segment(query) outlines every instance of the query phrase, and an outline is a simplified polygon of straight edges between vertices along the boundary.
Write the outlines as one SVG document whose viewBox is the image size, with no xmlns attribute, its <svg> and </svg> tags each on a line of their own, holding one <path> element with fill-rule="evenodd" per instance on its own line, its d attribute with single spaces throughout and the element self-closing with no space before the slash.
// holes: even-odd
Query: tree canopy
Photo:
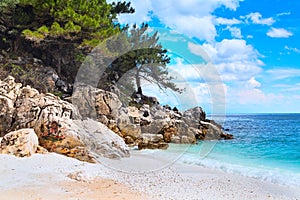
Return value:
<svg viewBox="0 0 300 200">
<path fill-rule="evenodd" d="M 159 42 L 158 32 L 149 33 L 148 24 L 143 24 L 139 27 L 135 25 L 131 28 L 118 24 L 117 15 L 121 13 L 133 13 L 134 9 L 131 6 L 130 2 L 114 2 L 110 4 L 103 0 L 25 0 L 2 0 L 0 3 L 0 49 L 9 52 L 18 52 L 30 54 L 34 58 L 38 58 L 42 60 L 45 65 L 55 68 L 59 75 L 63 75 L 63 79 L 69 77 L 69 81 L 73 82 L 77 73 L 77 70 L 83 60 L 93 48 L 103 41 L 106 45 L 107 51 L 113 58 L 114 52 L 119 52 L 113 62 L 111 62 L 105 72 L 107 82 L 118 82 L 123 75 L 127 73 L 128 79 L 128 85 L 135 85 L 135 89 L 142 93 L 142 82 L 145 81 L 156 85 L 162 90 L 170 89 L 179 92 L 181 91 L 173 82 L 174 77 L 170 76 L 166 66 L 170 61 L 166 51 Z"/>
<path fill-rule="evenodd" d="M 3 12 L 0 18 L 0 35 L 2 39 L 0 42 L 0 48 L 9 51 L 24 51 L 24 45 L 26 50 L 32 52 L 33 56 L 42 59 L 46 65 L 55 66 L 60 74 L 62 68 L 65 69 L 65 73 L 76 68 L 78 58 L 83 57 L 94 47 L 107 38 L 113 35 L 121 32 L 120 26 L 117 22 L 116 17 L 118 13 L 133 13 L 134 9 L 130 5 L 130 3 L 122 2 L 109 4 L 104 0 L 46 0 L 5 0 L 0 3 L 0 8 Z"/>
<path fill-rule="evenodd" d="M 147 24 L 142 24 L 140 28 L 135 25 L 130 29 L 127 27 L 128 31 L 125 31 L 119 36 L 119 40 L 113 41 L 110 43 L 109 48 L 113 51 L 117 48 L 119 52 L 124 52 L 124 54 L 116 58 L 106 70 L 106 73 L 111 82 L 118 82 L 126 73 L 126 81 L 134 81 L 134 84 L 137 91 L 142 94 L 142 81 L 157 85 L 160 90 L 165 91 L 166 89 L 170 89 L 177 92 L 182 92 L 172 81 L 175 77 L 170 76 L 166 65 L 170 62 L 170 58 L 167 54 L 167 50 L 163 48 L 159 42 L 158 32 L 151 34 L 149 33 Z"/>
<path fill-rule="evenodd" d="M 48 37 L 62 37 L 65 39 L 79 40 L 81 42 L 85 42 L 81 45 L 95 45 L 104 39 L 120 31 L 118 24 L 116 23 L 116 15 L 120 13 L 133 13 L 134 9 L 130 6 L 130 2 L 121 2 L 109 4 L 104 0 L 67 0 L 42 0 L 4 0 L 0 5 L 0 7 L 9 9 L 13 16 L 12 22 L 10 27 L 21 31 L 27 39 L 39 42 Z"/>
</svg>

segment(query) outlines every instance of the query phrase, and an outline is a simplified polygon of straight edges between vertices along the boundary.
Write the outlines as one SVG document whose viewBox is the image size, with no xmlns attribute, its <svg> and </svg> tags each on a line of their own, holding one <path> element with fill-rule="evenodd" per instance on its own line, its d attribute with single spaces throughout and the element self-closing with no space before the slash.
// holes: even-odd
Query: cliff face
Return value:
<svg viewBox="0 0 300 200">
<path fill-rule="evenodd" d="M 49 93 L 44 94 L 29 86 L 23 87 L 21 83 L 16 83 L 13 77 L 9 76 L 0 83 L 0 137 L 4 136 L 1 142 L 0 153 L 8 153 L 16 155 L 30 155 L 28 154 L 17 154 L 18 151 L 23 151 L 21 147 L 22 145 L 34 144 L 30 151 L 32 153 L 34 149 L 38 149 L 36 142 L 28 142 L 32 136 L 33 131 L 37 136 L 40 146 L 49 151 L 59 153 L 82 160 L 92 162 L 97 162 L 97 157 L 120 158 L 129 156 L 129 150 L 127 146 L 138 146 L 140 150 L 145 148 L 156 149 L 166 149 L 169 143 L 195 143 L 198 139 L 203 140 L 232 139 L 232 135 L 224 133 L 219 125 L 212 123 L 205 118 L 205 113 L 199 106 L 184 112 L 180 112 L 167 106 L 161 106 L 156 102 L 152 102 L 151 106 L 147 104 L 142 104 L 137 107 L 133 106 L 124 106 L 116 94 L 89 86 L 84 84 L 79 85 L 74 92 L 72 97 L 68 98 L 69 102 L 61 100 L 59 97 Z M 20 136 L 26 139 L 18 140 L 20 132 L 9 132 L 19 130 L 23 133 L 23 129 L 29 129 L 30 137 Z M 24 144 L 20 141 L 27 141 Z"/>
</svg>

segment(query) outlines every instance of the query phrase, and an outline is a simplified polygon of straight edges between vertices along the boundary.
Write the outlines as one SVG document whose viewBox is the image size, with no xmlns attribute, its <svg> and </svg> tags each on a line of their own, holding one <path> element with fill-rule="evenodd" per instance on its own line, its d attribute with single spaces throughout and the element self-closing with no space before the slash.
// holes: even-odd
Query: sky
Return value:
<svg viewBox="0 0 300 200">
<path fill-rule="evenodd" d="M 187 88 L 186 94 L 181 96 L 170 92 L 168 96 L 160 95 L 160 101 L 174 105 L 181 104 L 184 109 L 195 104 L 201 106 L 209 113 L 222 109 L 227 113 L 291 113 L 300 112 L 300 11 L 300 1 L 296 0 L 171 0 L 130 0 L 136 11 L 134 14 L 121 14 L 118 18 L 120 23 L 129 24 L 140 24 L 144 22 L 149 24 L 150 30 L 159 31 L 160 42 L 167 49 L 172 60 L 168 67 L 172 73 L 178 78 L 177 82 Z M 150 86 L 148 92 L 158 92 Z"/>
</svg>

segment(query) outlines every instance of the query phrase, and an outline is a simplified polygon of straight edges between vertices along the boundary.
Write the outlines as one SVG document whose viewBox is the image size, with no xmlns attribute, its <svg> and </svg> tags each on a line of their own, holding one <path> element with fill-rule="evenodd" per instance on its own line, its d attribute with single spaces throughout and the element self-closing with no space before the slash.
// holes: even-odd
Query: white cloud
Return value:
<svg viewBox="0 0 300 200">
<path fill-rule="evenodd" d="M 240 39 L 236 39 L 228 40 L 230 39 L 225 39 L 220 42 L 218 42 L 214 44 L 210 44 L 206 43 L 202 45 L 202 46 L 207 52 L 215 63 L 220 64 L 218 63 L 230 62 L 234 61 L 234 62 L 238 61 L 255 60 L 257 59 L 258 52 L 254 49 L 252 45 L 248 45 L 245 40 Z M 214 51 L 211 50 L 213 49 Z"/>
<path fill-rule="evenodd" d="M 241 29 L 236 27 L 229 27 L 227 28 L 230 32 L 232 37 L 235 38 L 241 39 L 243 37 L 241 31 Z"/>
<path fill-rule="evenodd" d="M 173 77 L 177 77 L 177 78 L 180 82 L 184 82 L 185 81 L 198 83 L 202 82 L 209 83 L 222 83 L 222 80 L 220 75 L 219 72 L 215 66 L 210 63 L 204 64 L 183 64 L 181 59 L 177 59 L 177 63 L 174 65 L 169 66 L 170 72 Z"/>
<path fill-rule="evenodd" d="M 219 18 L 216 18 L 216 21 L 218 25 L 233 25 L 240 24 L 243 22 L 239 20 L 234 18 L 232 19 L 225 18 L 221 17 L 217 17 Z"/>
<path fill-rule="evenodd" d="M 273 24 L 276 21 L 271 17 L 267 18 L 263 18 L 261 14 L 257 12 L 253 13 L 251 13 L 245 16 L 246 19 L 248 23 L 250 22 L 254 24 L 269 25 L 269 26 Z"/>
<path fill-rule="evenodd" d="M 286 91 L 291 92 L 295 92 L 293 91 L 297 92 L 300 91 L 300 85 L 299 84 L 295 85 L 295 86 L 285 90 Z"/>
<path fill-rule="evenodd" d="M 161 1 L 155 0 L 146 0 L 142 2 L 142 4 L 140 0 L 131 0 L 131 2 L 136 11 L 134 14 L 121 14 L 119 17 L 119 21 L 122 23 L 140 23 L 149 21 L 150 19 L 149 13 L 151 13 L 151 16 L 156 16 L 161 22 L 163 24 L 181 33 L 183 33 L 191 37 L 196 37 L 202 40 L 213 41 L 217 34 L 215 27 L 215 24 L 218 23 L 214 16 L 212 14 L 214 10 L 218 8 L 223 6 L 228 9 L 235 10 L 239 5 L 239 0 L 178 0 L 175 2 L 172 0 L 165 0 Z M 232 19 L 231 23 L 237 23 L 237 20 Z"/>
<path fill-rule="evenodd" d="M 287 92 L 296 92 L 300 91 L 300 83 L 295 84 L 291 85 L 285 84 L 278 84 L 274 86 L 280 88 L 280 91 Z"/>
<path fill-rule="evenodd" d="M 251 89 L 241 90 L 237 92 L 237 99 L 238 103 L 247 105 L 252 104 L 257 104 L 262 105 L 266 103 L 270 103 L 270 102 L 274 101 L 274 99 L 280 98 L 273 94 L 265 94 L 262 90 L 255 88 Z"/>
<path fill-rule="evenodd" d="M 294 47 L 290 47 L 286 45 L 284 48 L 285 49 L 289 51 L 291 51 L 296 53 L 300 53 L 300 49 Z"/>
<path fill-rule="evenodd" d="M 266 72 L 272 76 L 269 76 L 273 79 L 278 80 L 294 77 L 300 77 L 300 69 L 290 68 L 286 68 L 288 69 L 275 69 L 269 70 Z"/>
<path fill-rule="evenodd" d="M 261 83 L 256 80 L 255 77 L 251 77 L 251 79 L 246 82 L 246 87 L 249 88 L 257 88 L 261 87 Z"/>
<path fill-rule="evenodd" d="M 282 105 L 284 101 L 285 96 L 281 94 L 276 94 L 272 92 L 268 93 L 259 88 L 258 89 L 259 84 L 252 80 L 256 79 L 254 78 L 244 82 L 245 84 L 240 83 L 237 83 L 233 85 L 231 84 L 228 88 L 226 102 L 227 100 L 227 107 L 229 112 L 241 112 L 241 110 L 243 110 L 247 112 L 274 112 L 274 108 L 278 108 L 278 105 Z M 244 85 L 250 82 L 252 82 L 251 83 L 248 87 Z M 250 87 L 249 86 L 253 83 L 256 83 Z"/>
<path fill-rule="evenodd" d="M 196 105 L 205 107 L 205 110 L 212 110 L 213 106 L 216 112 L 217 107 L 219 113 L 225 112 L 225 104 L 227 88 L 225 84 L 222 81 L 216 69 L 212 66 L 208 64 L 184 64 L 182 58 L 178 58 L 175 65 L 169 66 L 169 74 L 174 77 L 176 77 L 174 81 L 178 87 L 185 88 L 185 91 L 181 94 L 168 90 L 166 94 L 162 95 L 159 91 L 155 85 L 144 82 L 141 83 L 144 89 L 144 93 L 148 95 L 160 97 L 159 101 L 164 104 L 168 104 L 174 106 L 183 110 L 193 107 L 198 106 Z"/>
<path fill-rule="evenodd" d="M 203 55 L 203 50 L 206 52 L 214 64 L 214 65 L 221 75 L 222 79 L 225 81 L 243 81 L 247 80 L 261 72 L 261 66 L 264 64 L 259 59 L 259 53 L 250 45 L 246 44 L 246 40 L 236 39 L 229 40 L 225 39 L 220 42 L 217 42 L 213 44 L 205 43 L 203 45 L 189 44 L 189 48 L 191 52 L 197 55 Z"/>
<path fill-rule="evenodd" d="M 220 72 L 223 80 L 226 81 L 244 81 L 248 79 L 249 79 L 249 77 L 259 74 L 262 70 L 257 64 L 252 63 L 248 61 L 243 62 L 237 61 L 235 62 L 223 63 L 215 65 Z"/>
<path fill-rule="evenodd" d="M 200 73 L 199 69 L 200 65 L 192 64 L 183 64 L 183 59 L 181 58 L 176 58 L 175 60 L 176 64 L 174 65 L 170 65 L 169 68 L 170 69 L 172 70 L 172 76 L 176 76 L 176 77 L 180 76 L 180 79 L 183 80 L 189 80 L 191 81 L 196 80 L 200 81 L 203 80 L 202 74 Z"/>
<path fill-rule="evenodd" d="M 186 35 L 191 37 L 195 36 L 200 39 L 202 40 L 211 41 L 209 42 L 214 41 L 215 36 L 216 38 L 217 32 L 215 26 L 213 23 L 213 17 L 209 15 L 201 17 L 189 16 L 179 16 L 167 17 L 164 21 L 167 25 L 176 30 L 180 33 L 184 33 Z"/>
<path fill-rule="evenodd" d="M 279 16 L 290 15 L 292 13 L 290 12 L 283 12 L 276 15 Z"/>
<path fill-rule="evenodd" d="M 287 29 L 280 28 L 276 28 L 272 27 L 267 33 L 267 36 L 274 38 L 287 38 L 294 35 L 293 34 L 293 33 L 286 30 Z"/>
<path fill-rule="evenodd" d="M 215 66 L 210 63 L 204 64 L 183 64 L 183 59 L 178 58 L 176 64 L 169 67 L 172 76 L 177 78 L 176 84 L 184 87 L 187 90 L 182 94 L 187 106 L 183 107 L 190 107 L 195 104 L 195 101 L 200 105 L 205 107 L 205 110 L 208 110 L 220 113 L 225 113 L 225 104 L 227 88 L 225 84 L 223 83 L 219 73 L 215 67 Z"/>
<path fill-rule="evenodd" d="M 207 47 L 205 50 L 202 45 L 196 44 L 189 42 L 188 43 L 188 48 L 192 54 L 198 55 L 202 57 L 206 62 L 211 62 L 211 55 L 213 54 L 217 54 L 217 50 L 213 48 L 212 44 L 211 46 L 207 46 Z"/>
<path fill-rule="evenodd" d="M 247 35 L 248 40 L 249 39 L 252 39 L 253 37 L 253 35 Z"/>
<path fill-rule="evenodd" d="M 184 15 L 191 15 L 201 17 L 201 16 L 205 16 L 212 12 L 216 9 L 223 6 L 229 9 L 234 10 L 239 6 L 239 0 L 177 0 L 176 3 L 172 0 L 163 0 L 165 1 L 157 0 L 152 0 L 153 10 L 153 11 L 162 15 L 159 16 L 162 16 L 168 14 L 173 14 L 171 15 L 166 15 L 169 17 L 177 14 Z M 165 13 L 167 14 L 162 14 Z"/>
</svg>

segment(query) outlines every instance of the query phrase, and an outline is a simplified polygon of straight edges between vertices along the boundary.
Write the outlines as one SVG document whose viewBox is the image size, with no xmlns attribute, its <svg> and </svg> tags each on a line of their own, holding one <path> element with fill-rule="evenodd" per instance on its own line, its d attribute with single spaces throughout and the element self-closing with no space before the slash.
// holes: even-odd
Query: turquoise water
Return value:
<svg viewBox="0 0 300 200">
<path fill-rule="evenodd" d="M 223 126 L 229 129 L 228 133 L 234 134 L 235 140 L 220 141 L 216 143 L 210 142 L 213 147 L 206 157 L 200 157 L 204 142 L 195 145 L 172 145 L 164 154 L 175 157 L 180 155 L 180 162 L 182 162 L 194 165 L 199 165 L 212 168 L 216 168 L 231 173 L 242 174 L 242 175 L 286 185 L 300 186 L 300 114 L 245 114 L 241 115 L 232 115 L 226 116 Z M 214 116 L 213 119 L 222 122 L 223 118 L 220 116 Z"/>
</svg>

